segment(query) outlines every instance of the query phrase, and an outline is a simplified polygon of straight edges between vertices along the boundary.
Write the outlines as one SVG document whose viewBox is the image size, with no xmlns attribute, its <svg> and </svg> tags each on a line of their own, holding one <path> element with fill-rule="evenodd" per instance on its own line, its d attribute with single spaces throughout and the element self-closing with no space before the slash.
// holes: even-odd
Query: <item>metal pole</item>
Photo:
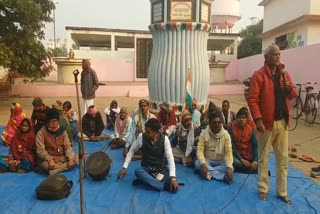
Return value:
<svg viewBox="0 0 320 214">
<path fill-rule="evenodd" d="M 80 137 L 79 142 L 79 168 L 80 174 L 79 172 L 80 182 L 80 198 L 81 214 L 84 214 L 84 197 L 83 182 L 84 174 L 85 174 L 83 169 L 84 165 L 84 148 L 83 139 L 82 124 L 80 104 L 79 94 L 78 83 L 78 79 L 79 71 L 78 69 L 74 71 L 73 72 L 75 79 L 76 91 L 78 108 L 79 116 Z"/>
<path fill-rule="evenodd" d="M 54 6 L 53 13 L 53 29 L 54 33 L 53 31 L 54 35 L 54 48 L 55 50 L 57 46 L 56 33 L 56 15 L 55 17 L 56 13 L 55 15 L 56 6 L 58 3 L 59 2 L 55 2 L 51 1 L 53 2 L 55 7 Z"/>
<path fill-rule="evenodd" d="M 54 49 L 56 49 L 56 28 L 55 13 L 55 8 L 53 11 L 53 23 L 54 27 L 53 25 L 54 31 Z"/>
</svg>

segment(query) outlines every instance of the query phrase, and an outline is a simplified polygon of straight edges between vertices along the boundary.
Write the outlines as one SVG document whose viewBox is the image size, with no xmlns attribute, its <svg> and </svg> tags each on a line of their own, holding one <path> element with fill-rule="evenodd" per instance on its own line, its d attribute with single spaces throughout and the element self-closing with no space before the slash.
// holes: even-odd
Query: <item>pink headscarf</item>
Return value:
<svg viewBox="0 0 320 214">
<path fill-rule="evenodd" d="M 11 143 L 12 139 L 14 135 L 18 129 L 23 119 L 26 118 L 26 114 L 24 113 L 22 108 L 20 104 L 18 103 L 12 103 L 11 106 L 11 114 L 9 120 L 5 129 L 1 135 L 1 138 L 5 145 L 9 146 Z"/>
</svg>

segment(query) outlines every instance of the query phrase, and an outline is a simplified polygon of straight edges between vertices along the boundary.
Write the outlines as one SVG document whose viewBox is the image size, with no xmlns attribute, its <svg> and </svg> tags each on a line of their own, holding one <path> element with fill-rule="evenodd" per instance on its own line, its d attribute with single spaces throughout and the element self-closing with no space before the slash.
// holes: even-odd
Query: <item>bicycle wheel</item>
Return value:
<svg viewBox="0 0 320 214">
<path fill-rule="evenodd" d="M 314 94 L 310 94 L 307 98 L 306 100 L 305 111 L 305 118 L 307 123 L 311 124 L 315 121 L 317 113 L 316 100 L 316 96 Z"/>
<path fill-rule="evenodd" d="M 290 101 L 290 117 L 294 119 L 299 119 L 301 117 L 302 113 L 302 101 L 301 97 L 297 97 L 297 98 Z"/>
</svg>

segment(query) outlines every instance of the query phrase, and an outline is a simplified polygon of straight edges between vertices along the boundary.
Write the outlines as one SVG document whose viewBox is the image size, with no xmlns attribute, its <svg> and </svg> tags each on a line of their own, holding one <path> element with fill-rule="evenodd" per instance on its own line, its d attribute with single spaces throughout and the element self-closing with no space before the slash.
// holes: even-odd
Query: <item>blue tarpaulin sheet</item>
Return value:
<svg viewBox="0 0 320 214">
<path fill-rule="evenodd" d="M 84 191 L 85 213 L 191 213 L 289 213 L 320 213 L 320 186 L 289 164 L 288 187 L 288 193 L 294 203 L 290 205 L 285 204 L 276 197 L 275 161 L 273 153 L 270 153 L 269 166 L 271 172 L 270 183 L 270 191 L 266 201 L 258 200 L 257 175 L 251 175 L 235 173 L 233 181 L 230 185 L 217 181 L 208 181 L 204 180 L 190 168 L 186 168 L 179 164 L 176 165 L 178 182 L 184 183 L 176 194 L 155 191 L 143 185 L 133 186 L 131 182 L 135 179 L 134 169 L 140 165 L 140 161 L 131 162 L 126 175 L 122 180 L 117 181 L 117 173 L 122 167 L 123 162 L 122 149 L 116 150 L 107 149 L 107 153 L 113 160 L 111 171 L 105 180 L 99 181 L 93 181 L 87 176 L 84 180 Z M 36 198 L 35 188 L 48 176 L 32 172 L 23 174 L 13 173 L 0 173 L 0 213 L 17 213 L 21 214 L 28 213 L 76 213 L 80 213 L 80 200 L 79 167 L 63 173 L 74 183 L 70 196 L 65 199 L 54 201 L 41 201 Z M 103 148 L 109 142 L 106 140 L 102 142 L 96 143 L 85 141 L 85 152 L 87 156 Z M 8 147 L 0 144 L 0 155 L 7 155 Z M 78 143 L 74 142 L 74 150 L 78 152 Z"/>
</svg>

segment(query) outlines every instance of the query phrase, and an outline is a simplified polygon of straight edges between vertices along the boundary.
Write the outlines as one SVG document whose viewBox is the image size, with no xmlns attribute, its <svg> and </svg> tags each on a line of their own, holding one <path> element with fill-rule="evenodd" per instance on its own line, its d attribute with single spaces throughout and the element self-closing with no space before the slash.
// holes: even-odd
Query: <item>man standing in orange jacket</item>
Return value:
<svg viewBox="0 0 320 214">
<path fill-rule="evenodd" d="M 251 80 L 248 101 L 249 107 L 259 133 L 258 140 L 258 153 L 259 157 L 258 164 L 258 178 L 259 200 L 266 200 L 269 189 L 268 162 L 268 157 L 271 145 L 272 146 L 275 154 L 276 164 L 276 186 L 277 196 L 283 201 L 291 205 L 292 201 L 288 198 L 287 191 L 288 157 L 288 132 L 287 128 L 289 120 L 289 101 L 297 96 L 296 89 L 290 77 L 289 73 L 285 70 L 285 66 L 280 63 L 280 48 L 276 45 L 271 45 L 265 50 L 264 54 L 265 62 L 264 66 L 254 73 Z"/>
</svg>

